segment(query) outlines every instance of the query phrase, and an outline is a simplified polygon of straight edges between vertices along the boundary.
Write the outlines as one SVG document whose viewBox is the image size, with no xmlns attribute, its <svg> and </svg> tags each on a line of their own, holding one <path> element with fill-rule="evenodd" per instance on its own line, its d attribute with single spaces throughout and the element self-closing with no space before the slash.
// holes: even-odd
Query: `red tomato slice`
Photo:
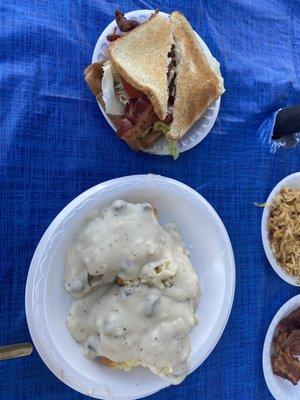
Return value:
<svg viewBox="0 0 300 400">
<path fill-rule="evenodd" d="M 142 94 L 143 93 L 137 90 L 131 85 L 122 78 L 121 77 L 123 85 L 126 92 L 129 98 L 137 98 L 141 96 Z"/>
</svg>

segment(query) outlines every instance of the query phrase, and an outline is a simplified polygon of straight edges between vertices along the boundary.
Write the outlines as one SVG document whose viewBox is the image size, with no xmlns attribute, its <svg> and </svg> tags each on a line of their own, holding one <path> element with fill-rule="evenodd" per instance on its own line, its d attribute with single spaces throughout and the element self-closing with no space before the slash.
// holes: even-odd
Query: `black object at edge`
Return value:
<svg viewBox="0 0 300 400">
<path fill-rule="evenodd" d="M 284 136 L 291 135 L 296 134 L 294 133 L 300 132 L 300 105 L 294 105 L 296 106 L 287 107 L 279 111 L 276 117 L 272 139 L 279 139 Z"/>
</svg>

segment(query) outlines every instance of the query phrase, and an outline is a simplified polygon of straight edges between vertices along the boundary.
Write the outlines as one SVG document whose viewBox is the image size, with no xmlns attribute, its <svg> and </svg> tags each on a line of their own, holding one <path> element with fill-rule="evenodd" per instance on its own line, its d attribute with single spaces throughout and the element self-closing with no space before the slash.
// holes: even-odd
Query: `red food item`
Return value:
<svg viewBox="0 0 300 400">
<path fill-rule="evenodd" d="M 134 124 L 136 124 L 138 120 L 145 119 L 145 115 L 147 115 L 149 110 L 153 107 L 151 103 L 145 95 L 141 95 L 138 99 L 131 99 L 126 103 L 125 110 L 125 117 L 129 120 Z"/>
<path fill-rule="evenodd" d="M 117 39 L 121 37 L 122 36 L 116 33 L 112 33 L 112 34 L 107 35 L 106 39 L 111 42 L 116 40 Z"/>
<path fill-rule="evenodd" d="M 148 128 L 152 126 L 154 122 L 158 120 L 151 103 L 145 94 L 136 99 L 130 99 L 125 107 L 125 114 L 123 119 L 117 128 L 117 132 L 118 136 L 125 140 L 128 144 L 133 150 L 137 150 L 148 147 L 152 146 L 158 138 L 157 134 L 148 136 L 147 135 L 147 139 L 142 135 Z"/>
<path fill-rule="evenodd" d="M 111 42 L 117 39 L 123 35 L 121 35 L 116 33 L 117 29 L 118 28 L 114 28 L 113 33 L 110 34 L 106 36 L 106 39 Z"/>
<path fill-rule="evenodd" d="M 300 381 L 300 363 L 297 357 L 300 355 L 300 307 L 279 322 L 278 327 L 278 334 L 273 337 L 273 347 L 274 353 L 271 357 L 272 369 L 275 374 L 287 379 L 295 385 Z"/>
<path fill-rule="evenodd" d="M 138 21 L 134 20 L 126 19 L 124 15 L 120 10 L 116 10 L 115 13 L 115 19 L 120 31 L 125 32 L 131 31 L 133 29 L 140 24 Z"/>
<path fill-rule="evenodd" d="M 289 316 L 281 320 L 278 326 L 279 329 L 281 333 L 282 332 L 288 331 L 292 329 L 300 329 L 300 308 L 299 308 L 290 313 Z"/>
<path fill-rule="evenodd" d="M 123 137 L 124 134 L 133 127 L 133 126 L 132 122 L 128 119 L 127 118 L 123 118 L 120 123 L 118 127 L 118 128 L 117 132 L 119 137 Z"/>
<path fill-rule="evenodd" d="M 137 90 L 131 85 L 122 78 L 121 77 L 123 85 L 126 92 L 126 93 L 130 99 L 133 98 L 138 98 L 143 95 L 143 93 Z"/>
</svg>

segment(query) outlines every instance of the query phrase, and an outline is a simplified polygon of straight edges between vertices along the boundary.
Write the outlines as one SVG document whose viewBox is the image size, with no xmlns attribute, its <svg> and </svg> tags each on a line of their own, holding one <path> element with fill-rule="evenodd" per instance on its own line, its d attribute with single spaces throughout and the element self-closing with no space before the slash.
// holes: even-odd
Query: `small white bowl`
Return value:
<svg viewBox="0 0 300 400">
<path fill-rule="evenodd" d="M 274 317 L 268 329 L 265 339 L 263 350 L 262 365 L 263 363 L 263 370 L 266 383 L 271 393 L 276 400 L 300 400 L 300 383 L 295 386 L 287 380 L 278 376 L 273 373 L 271 364 L 272 346 L 272 341 L 278 324 L 284 317 L 288 316 L 291 312 L 300 307 L 300 295 L 296 295 L 284 304 L 278 311 Z"/>
<path fill-rule="evenodd" d="M 268 223 L 270 212 L 270 207 L 264 207 L 261 224 L 261 231 L 262 239 L 264 250 L 269 262 L 273 268 L 276 273 L 285 281 L 290 284 L 296 286 L 300 286 L 297 282 L 297 277 L 289 276 L 284 270 L 278 263 L 274 256 L 270 245 L 268 231 Z M 280 191 L 284 186 L 288 186 L 292 188 L 300 189 L 300 172 L 296 172 L 286 177 L 277 184 L 272 191 L 268 197 L 266 203 L 272 203 L 275 197 Z"/>
<path fill-rule="evenodd" d="M 181 140 L 176 143 L 179 153 L 186 151 L 192 148 L 202 141 L 205 138 L 212 128 L 214 124 L 218 114 L 220 106 L 220 97 L 210 105 L 202 117 L 195 123 Z M 109 24 L 101 34 L 97 42 L 93 53 L 92 60 L 93 63 L 99 61 L 107 60 L 109 43 L 106 38 L 108 34 L 112 33 L 117 26 L 115 20 Z M 159 155 L 170 155 L 166 139 L 162 138 L 150 149 L 144 150 L 144 152 Z M 142 22 L 148 19 L 155 10 L 137 10 L 124 14 L 128 18 L 132 18 Z M 213 64 L 218 63 L 213 57 L 209 49 L 205 43 L 195 31 L 195 34 L 208 60 Z M 114 131 L 117 131 L 115 126 L 106 113 L 99 101 L 98 104 L 103 115 Z M 160 11 L 160 15 L 166 18 L 169 18 L 169 14 Z"/>
<path fill-rule="evenodd" d="M 86 191 L 76 198 L 61 211 L 45 232 L 36 250 L 31 263 L 27 279 L 25 300 L 27 321 L 31 335 L 37 350 L 47 366 L 58 378 L 77 391 L 100 399 L 135 399 L 147 396 L 170 385 L 143 367 L 134 368 L 130 373 L 109 369 L 98 362 L 89 360 L 82 355 L 80 347 L 69 334 L 65 322 L 67 313 L 72 300 L 70 296 L 64 289 L 63 281 L 65 257 L 69 246 L 76 232 L 86 217 L 113 201 L 119 198 L 134 202 L 151 202 L 158 210 L 160 223 L 175 222 L 182 231 L 183 238 L 190 251 L 192 263 L 200 280 L 201 297 L 197 313 L 200 322 L 191 333 L 191 352 L 189 360 L 190 373 L 205 360 L 217 343 L 226 325 L 231 310 L 235 287 L 235 265 L 231 244 L 225 228 L 216 212 L 202 196 L 187 186 L 177 181 L 156 175 L 135 175 L 116 179 L 104 182 Z"/>
</svg>

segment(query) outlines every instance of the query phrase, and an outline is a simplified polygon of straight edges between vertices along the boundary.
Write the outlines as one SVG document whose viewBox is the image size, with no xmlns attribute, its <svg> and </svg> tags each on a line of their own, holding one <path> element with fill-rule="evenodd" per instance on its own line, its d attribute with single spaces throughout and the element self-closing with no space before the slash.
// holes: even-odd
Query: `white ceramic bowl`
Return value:
<svg viewBox="0 0 300 400">
<path fill-rule="evenodd" d="M 268 387 L 270 391 L 276 400 L 300 400 L 300 383 L 295 386 L 287 380 L 278 376 L 273 373 L 271 364 L 272 346 L 272 341 L 278 324 L 284 317 L 288 316 L 291 312 L 300 307 L 300 295 L 297 295 L 291 299 L 284 304 L 278 311 L 274 317 L 268 329 L 265 340 L 263 350 L 263 355 L 262 359 L 264 376 Z"/>
<path fill-rule="evenodd" d="M 187 133 L 182 140 L 178 141 L 177 146 L 179 153 L 186 151 L 190 149 L 202 141 L 210 131 L 214 124 L 218 114 L 220 105 L 220 97 L 210 105 L 205 113 L 193 126 Z M 107 35 L 113 32 L 113 31 L 117 26 L 115 20 L 109 24 L 101 34 L 97 42 L 93 53 L 92 62 L 107 60 L 108 49 L 109 43 L 106 39 Z M 145 152 L 160 155 L 169 155 L 169 152 L 166 139 L 161 139 L 150 149 L 145 150 Z M 155 10 L 137 10 L 125 14 L 126 17 L 135 19 L 141 22 L 145 21 Z M 216 62 L 204 41 L 200 38 L 196 32 L 195 33 L 203 50 L 206 55 L 207 59 L 214 63 Z M 116 127 L 109 118 L 101 104 L 98 102 L 100 108 L 102 113 L 112 128 L 116 131 Z M 166 18 L 170 16 L 168 14 L 161 12 L 159 13 Z"/>
<path fill-rule="evenodd" d="M 98 362 L 86 359 L 81 353 L 80 347 L 69 334 L 65 324 L 66 315 L 72 300 L 63 285 L 64 265 L 66 253 L 75 233 L 88 215 L 119 198 L 134 202 L 150 202 L 158 209 L 160 223 L 175 222 L 180 228 L 191 253 L 192 262 L 199 277 L 202 294 L 197 312 L 199 323 L 192 331 L 191 338 L 192 351 L 189 360 L 190 372 L 199 366 L 215 347 L 226 325 L 232 307 L 235 285 L 235 265 L 231 244 L 224 226 L 215 211 L 203 197 L 187 186 L 177 181 L 156 175 L 137 175 L 115 179 L 102 183 L 84 192 L 64 208 L 47 229 L 38 246 L 33 257 L 28 275 L 26 289 L 26 313 L 29 329 L 36 348 L 48 368 L 62 381 L 79 392 L 103 399 L 134 399 L 146 396 L 168 386 L 168 382 L 156 376 L 146 369 L 139 367 L 128 373 L 109 369 Z"/>
<path fill-rule="evenodd" d="M 261 232 L 263 245 L 265 253 L 270 263 L 274 270 L 283 280 L 292 285 L 296 286 L 300 286 L 297 282 L 297 277 L 289 276 L 284 270 L 277 262 L 274 256 L 270 246 L 268 231 L 268 223 L 270 212 L 270 207 L 264 207 L 261 224 Z M 300 172 L 296 172 L 286 177 L 277 184 L 272 191 L 269 196 L 266 202 L 267 204 L 273 202 L 274 198 L 284 186 L 287 186 L 300 189 Z"/>
</svg>

